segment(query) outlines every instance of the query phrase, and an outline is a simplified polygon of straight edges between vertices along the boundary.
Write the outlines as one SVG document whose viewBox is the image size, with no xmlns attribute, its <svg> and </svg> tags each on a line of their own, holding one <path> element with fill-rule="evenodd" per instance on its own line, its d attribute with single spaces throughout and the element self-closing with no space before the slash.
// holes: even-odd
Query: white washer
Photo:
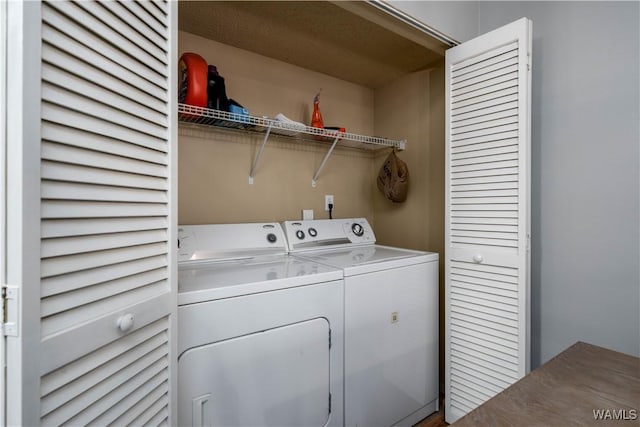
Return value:
<svg viewBox="0 0 640 427">
<path fill-rule="evenodd" d="M 346 426 L 383 426 L 402 425 L 411 426 L 438 409 L 438 254 L 375 245 L 375 234 L 366 219 L 341 219 L 333 220 L 289 221 L 283 223 L 291 255 L 340 268 L 344 271 L 345 307 L 344 337 L 345 341 L 345 398 L 344 409 Z"/>
<path fill-rule="evenodd" d="M 286 240 L 280 224 L 263 224 L 179 226 L 178 321 L 178 423 L 182 426 L 343 426 L 343 283 L 341 270 L 310 261 L 287 256 Z"/>
</svg>

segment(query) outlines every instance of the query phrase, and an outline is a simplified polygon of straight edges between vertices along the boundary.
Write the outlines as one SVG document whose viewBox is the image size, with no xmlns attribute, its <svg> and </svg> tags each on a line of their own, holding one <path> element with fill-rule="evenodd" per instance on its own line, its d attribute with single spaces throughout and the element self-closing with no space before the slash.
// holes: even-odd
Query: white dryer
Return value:
<svg viewBox="0 0 640 427">
<path fill-rule="evenodd" d="M 438 254 L 376 245 L 373 231 L 366 219 L 337 219 L 331 220 L 289 221 L 283 223 L 291 255 L 342 269 L 344 273 L 345 307 L 344 339 L 345 361 L 345 425 L 367 427 L 401 425 L 411 426 L 438 409 Z"/>
<path fill-rule="evenodd" d="M 342 271 L 313 261 L 288 257 L 285 237 L 280 224 L 256 224 L 179 226 L 178 321 L 178 422 L 180 426 L 343 426 L 343 288 Z"/>
</svg>

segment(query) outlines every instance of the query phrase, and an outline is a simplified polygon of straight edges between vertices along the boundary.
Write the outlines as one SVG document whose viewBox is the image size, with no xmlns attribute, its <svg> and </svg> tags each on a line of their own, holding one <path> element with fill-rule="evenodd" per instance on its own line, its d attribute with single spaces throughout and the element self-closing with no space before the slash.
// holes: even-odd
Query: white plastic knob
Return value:
<svg viewBox="0 0 640 427">
<path fill-rule="evenodd" d="M 482 263 L 484 259 L 482 255 L 481 254 L 477 254 L 473 256 L 473 261 L 476 263 Z"/>
<path fill-rule="evenodd" d="M 118 327 L 120 331 L 125 332 L 130 331 L 134 324 L 134 316 L 130 312 L 119 317 L 118 322 L 117 320 Z"/>
</svg>

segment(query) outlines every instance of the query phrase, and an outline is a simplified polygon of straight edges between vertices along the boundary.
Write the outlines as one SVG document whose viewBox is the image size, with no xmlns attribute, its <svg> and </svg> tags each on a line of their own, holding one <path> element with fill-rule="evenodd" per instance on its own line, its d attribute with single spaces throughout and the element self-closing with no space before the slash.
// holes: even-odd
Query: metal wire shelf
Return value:
<svg viewBox="0 0 640 427">
<path fill-rule="evenodd" d="M 332 141 L 338 135 L 342 141 L 352 141 L 375 146 L 394 147 L 398 150 L 405 150 L 406 140 L 393 140 L 377 137 L 360 135 L 351 133 L 296 125 L 272 119 L 239 114 L 193 106 L 185 104 L 178 104 L 179 121 L 209 126 L 250 130 L 258 132 L 266 132 L 270 127 L 274 133 L 287 136 L 320 136 Z"/>
<path fill-rule="evenodd" d="M 313 177 L 312 186 L 316 186 L 318 176 L 338 143 L 349 147 L 372 150 L 391 147 L 401 151 L 405 149 L 406 141 L 367 136 L 333 130 L 315 128 L 294 123 L 289 123 L 273 119 L 240 114 L 200 107 L 178 103 L 178 118 L 180 122 L 225 129 L 236 129 L 264 134 L 264 139 L 253 163 L 249 176 L 249 183 L 253 185 L 253 178 L 263 150 L 271 134 L 304 140 L 333 142 Z"/>
</svg>

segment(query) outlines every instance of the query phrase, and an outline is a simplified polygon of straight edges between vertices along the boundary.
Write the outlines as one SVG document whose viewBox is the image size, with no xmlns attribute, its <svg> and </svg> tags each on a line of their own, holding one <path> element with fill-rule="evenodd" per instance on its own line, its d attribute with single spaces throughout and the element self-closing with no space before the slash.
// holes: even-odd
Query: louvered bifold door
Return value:
<svg viewBox="0 0 640 427">
<path fill-rule="evenodd" d="M 529 227 L 530 79 L 531 23 L 525 18 L 449 50 L 446 54 L 446 235 L 445 274 L 446 337 L 445 354 L 445 414 L 447 422 L 453 422 L 522 377 L 529 370 Z"/>
<path fill-rule="evenodd" d="M 172 339 L 176 297 L 173 248 L 175 225 L 174 140 L 175 125 L 174 76 L 175 5 L 165 1 L 50 1 L 41 4 L 42 59 L 41 64 L 41 131 L 40 364 L 40 420 L 43 425 L 157 425 L 170 423 L 172 370 Z"/>
</svg>

